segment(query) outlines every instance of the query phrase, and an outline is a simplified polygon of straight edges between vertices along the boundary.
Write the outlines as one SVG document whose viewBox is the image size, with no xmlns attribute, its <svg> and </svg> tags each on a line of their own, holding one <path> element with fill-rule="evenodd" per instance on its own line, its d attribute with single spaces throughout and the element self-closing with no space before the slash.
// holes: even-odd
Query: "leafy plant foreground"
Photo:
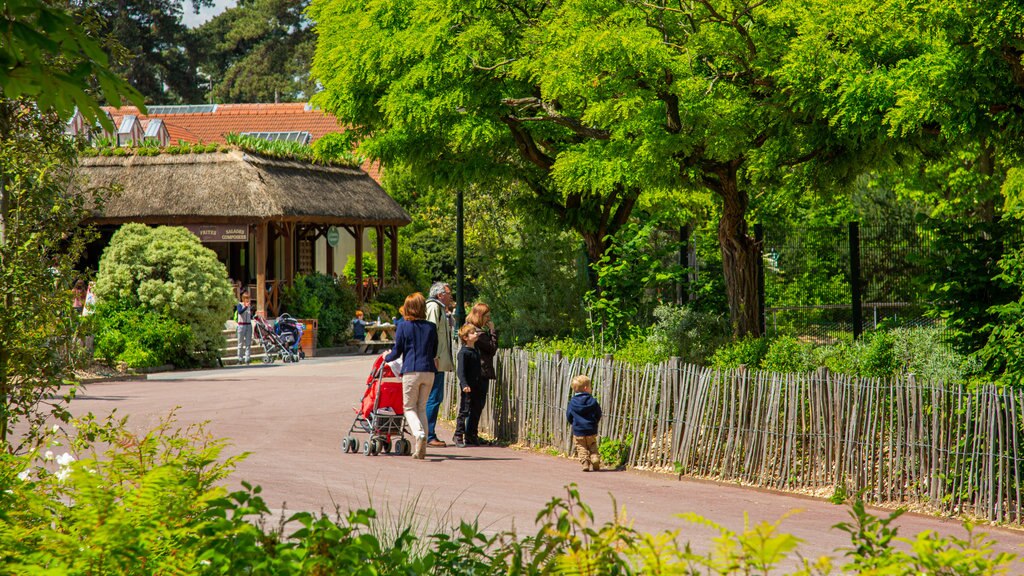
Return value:
<svg viewBox="0 0 1024 576">
<path fill-rule="evenodd" d="M 75 436 L 60 437 L 55 426 L 47 448 L 26 456 L 3 455 L 0 468 L 0 563 L 13 574 L 611 574 L 1005 574 L 1016 565 L 1013 555 L 992 551 L 993 541 L 967 527 L 966 537 L 944 537 L 928 532 L 903 541 L 892 523 L 900 512 L 881 519 L 868 514 L 859 500 L 852 502 L 849 520 L 834 527 L 850 535 L 851 543 L 840 558 L 803 559 L 796 553 L 800 540 L 780 530 L 780 522 L 748 524 L 735 532 L 692 513 L 681 516 L 689 522 L 714 529 L 719 534 L 704 552 L 696 552 L 679 530 L 646 535 L 630 528 L 624 516 L 599 524 L 574 484 L 567 487 L 565 497 L 554 498 L 538 512 L 534 534 L 485 534 L 475 523 L 464 521 L 450 530 L 421 537 L 408 525 L 383 523 L 372 508 L 331 515 L 299 512 L 274 524 L 258 487 L 242 482 L 243 490 L 229 492 L 222 484 L 242 455 L 222 458 L 226 441 L 211 437 L 202 425 L 177 428 L 172 415 L 154 429 L 140 435 L 130 432 L 124 419 L 87 417 L 74 422 Z M 899 539 L 907 544 L 899 550 L 892 545 Z"/>
</svg>

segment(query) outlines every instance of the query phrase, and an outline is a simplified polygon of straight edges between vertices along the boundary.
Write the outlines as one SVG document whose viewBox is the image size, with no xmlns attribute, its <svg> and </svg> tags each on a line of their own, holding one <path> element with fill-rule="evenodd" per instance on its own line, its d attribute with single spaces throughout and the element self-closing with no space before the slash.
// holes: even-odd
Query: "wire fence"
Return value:
<svg viewBox="0 0 1024 576">
<path fill-rule="evenodd" d="M 799 227 L 766 229 L 759 233 L 763 249 L 765 331 L 768 335 L 791 334 L 829 342 L 850 336 L 858 337 L 862 331 L 895 326 L 940 326 L 939 321 L 927 315 L 927 291 L 928 265 L 938 256 L 935 232 L 914 223 L 866 226 L 851 223 L 845 226 L 815 228 Z"/>
<path fill-rule="evenodd" d="M 865 378 L 831 374 L 824 370 L 805 374 L 722 371 L 672 361 L 640 367 L 605 359 L 573 359 L 506 348 L 495 357 L 497 372 L 480 429 L 503 441 L 572 453 L 571 433 L 564 414 L 570 395 L 568 383 L 575 374 L 589 375 L 604 412 L 599 431 L 602 437 L 625 446 L 628 467 L 676 471 L 682 476 L 710 478 L 786 490 L 810 491 L 821 496 L 864 491 L 864 499 L 875 504 L 914 504 L 945 514 L 968 514 L 998 522 L 1021 523 L 1022 492 L 1019 478 L 1024 465 L 1024 392 L 993 386 L 974 387 L 918 382 L 911 377 L 887 379 Z M 441 413 L 453 418 L 458 394 L 448 394 Z"/>
</svg>

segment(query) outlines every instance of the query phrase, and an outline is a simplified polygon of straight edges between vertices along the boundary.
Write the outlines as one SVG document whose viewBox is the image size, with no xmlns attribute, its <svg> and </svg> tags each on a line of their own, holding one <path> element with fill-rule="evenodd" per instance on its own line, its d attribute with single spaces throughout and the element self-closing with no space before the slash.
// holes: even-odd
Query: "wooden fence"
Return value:
<svg viewBox="0 0 1024 576">
<path fill-rule="evenodd" d="M 958 386 L 916 382 L 912 379 L 866 379 L 820 372 L 792 374 L 716 370 L 670 361 L 640 368 L 608 359 L 569 359 L 517 350 L 501 350 L 495 360 L 499 379 L 493 382 L 480 429 L 501 440 L 570 453 L 572 438 L 565 417 L 572 375 L 588 374 L 604 413 L 599 434 L 628 445 L 627 466 L 677 471 L 686 476 L 711 478 L 785 490 L 811 490 L 828 493 L 839 487 L 850 493 L 863 490 L 865 500 L 876 503 L 913 503 L 944 513 L 965 514 L 1000 522 L 1021 523 L 1021 487 L 1018 479 L 1024 463 L 1024 393 L 990 386 L 968 389 Z M 442 413 L 454 418 L 459 398 L 449 392 Z"/>
</svg>

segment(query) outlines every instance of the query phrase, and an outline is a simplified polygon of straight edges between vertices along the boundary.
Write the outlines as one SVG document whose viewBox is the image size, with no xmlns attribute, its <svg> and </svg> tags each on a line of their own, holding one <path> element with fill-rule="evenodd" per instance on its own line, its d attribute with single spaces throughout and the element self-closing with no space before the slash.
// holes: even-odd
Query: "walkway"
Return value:
<svg viewBox="0 0 1024 576">
<path fill-rule="evenodd" d="M 271 508 L 319 511 L 372 506 L 384 515 L 399 515 L 427 532 L 463 519 L 478 518 L 481 527 L 490 532 L 515 527 L 522 533 L 534 533 L 534 516 L 551 497 L 565 495 L 565 485 L 574 481 L 600 522 L 612 518 L 617 505 L 643 531 L 681 530 L 680 540 L 691 540 L 697 550 L 705 549 L 714 532 L 676 518 L 677 513 L 694 512 L 733 530 L 742 530 L 746 513 L 752 523 L 777 520 L 793 510 L 801 511 L 783 520 L 782 529 L 805 540 L 799 551 L 806 557 L 835 554 L 835 548 L 850 544 L 847 537 L 830 526 L 848 519 L 847 510 L 824 501 L 710 482 L 677 481 L 675 477 L 629 472 L 584 473 L 569 459 L 500 447 L 445 448 L 430 451 L 425 462 L 391 455 L 371 457 L 340 452 L 339 445 L 353 419 L 352 406 L 360 400 L 373 356 L 309 359 L 298 364 L 253 365 L 219 370 L 154 374 L 147 381 L 92 383 L 72 404 L 72 412 L 105 414 L 114 409 L 131 416 L 130 426 L 145 431 L 177 406 L 181 423 L 209 420 L 212 433 L 233 440 L 232 451 L 252 453 L 238 467 L 235 479 L 262 485 L 264 498 Z M 899 519 L 901 535 L 910 537 L 924 529 L 964 536 L 958 521 L 908 514 Z M 1024 554 L 1024 531 L 985 527 L 985 531 L 998 541 L 997 550 Z"/>
</svg>

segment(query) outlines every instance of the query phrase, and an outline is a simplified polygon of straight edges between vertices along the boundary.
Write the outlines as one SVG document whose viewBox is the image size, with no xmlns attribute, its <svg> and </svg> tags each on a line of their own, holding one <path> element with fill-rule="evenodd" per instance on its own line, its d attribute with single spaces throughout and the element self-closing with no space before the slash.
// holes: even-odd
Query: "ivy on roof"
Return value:
<svg viewBox="0 0 1024 576">
<path fill-rule="evenodd" d="M 319 164 L 352 167 L 359 167 L 362 161 L 351 153 L 351 143 L 341 134 L 328 134 L 311 145 L 288 141 L 271 141 L 248 135 L 226 134 L 227 145 L 179 142 L 162 148 L 154 138 L 146 138 L 139 145 L 117 146 L 116 140 L 110 137 L 97 138 L 91 145 L 82 151 L 81 155 L 86 157 L 107 156 L 157 156 L 163 154 L 177 155 L 182 154 L 224 153 L 236 149 L 277 159 L 296 160 Z"/>
</svg>

